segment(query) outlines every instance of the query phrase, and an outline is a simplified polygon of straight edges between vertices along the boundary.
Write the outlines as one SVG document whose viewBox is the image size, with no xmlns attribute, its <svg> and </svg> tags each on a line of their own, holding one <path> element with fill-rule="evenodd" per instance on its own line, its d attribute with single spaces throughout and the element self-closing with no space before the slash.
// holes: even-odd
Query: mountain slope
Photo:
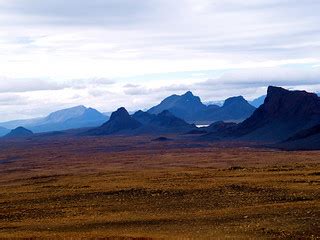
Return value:
<svg viewBox="0 0 320 240">
<path fill-rule="evenodd" d="M 195 125 L 187 123 L 186 121 L 175 116 L 170 112 L 167 110 L 165 110 L 160 113 L 156 115 L 157 114 L 152 114 L 145 112 L 139 111 L 132 115 L 134 118 L 144 124 L 144 125 L 140 130 L 140 132 L 155 134 L 166 133 L 184 133 L 194 129 L 196 129 Z"/>
<path fill-rule="evenodd" d="M 198 96 L 195 96 L 189 91 L 184 94 L 180 96 L 178 95 L 173 95 L 165 99 L 158 105 L 148 110 L 147 112 L 151 114 L 158 114 L 166 110 L 170 111 L 172 114 L 179 118 L 181 118 L 187 121 L 194 121 L 197 113 L 205 110 L 207 106 L 203 104 Z"/>
<path fill-rule="evenodd" d="M 209 109 L 210 105 L 208 107 L 203 116 L 204 121 L 205 120 L 218 121 L 240 121 L 245 119 L 249 117 L 255 111 L 255 107 L 254 107 L 247 102 L 242 96 L 237 96 L 239 97 L 233 97 L 226 99 L 222 107 L 211 109 Z"/>
<path fill-rule="evenodd" d="M 100 125 L 104 123 L 108 118 L 101 113 L 96 110 L 91 108 L 86 108 L 82 106 L 68 109 L 67 109 L 50 114 L 45 120 L 35 126 L 32 126 L 31 129 L 36 132 L 40 132 L 59 131 L 71 129 L 91 127 L 95 127 Z M 71 110 L 70 112 L 67 110 Z"/>
<path fill-rule="evenodd" d="M 90 135 L 108 135 L 118 133 L 125 133 L 138 128 L 142 126 L 142 124 L 136 120 L 131 116 L 129 114 L 125 108 L 121 107 L 116 111 L 112 113 L 110 119 L 100 127 L 90 130 L 87 133 Z"/>
<path fill-rule="evenodd" d="M 268 89 L 268 93 L 264 103 L 246 120 L 238 126 L 234 134 L 239 137 L 245 139 L 263 141 L 282 141 L 286 139 L 300 131 L 314 126 L 320 122 L 320 98 L 315 94 L 302 91 L 290 91 L 282 88 L 270 86 Z"/>
<path fill-rule="evenodd" d="M 1 137 L 9 133 L 10 131 L 10 130 L 6 128 L 0 127 L 0 137 Z"/>
<path fill-rule="evenodd" d="M 163 111 L 167 110 L 177 117 L 182 119 L 188 122 L 197 123 L 209 122 L 222 121 L 242 121 L 250 116 L 253 112 L 256 109 L 246 101 L 242 96 L 229 98 L 225 100 L 223 105 L 221 107 L 217 105 L 206 105 L 202 103 L 199 97 L 195 96 L 190 92 L 188 92 L 180 96 L 178 95 L 173 95 L 165 99 L 158 105 L 148 110 L 147 112 L 153 114 L 158 114 Z"/>
<path fill-rule="evenodd" d="M 0 126 L 10 126 L 14 128 L 18 126 L 15 126 L 18 124 L 31 130 L 37 133 L 41 132 L 58 131 L 80 128 L 93 127 L 99 126 L 109 119 L 107 117 L 93 108 L 87 108 L 83 106 L 74 107 L 57 111 L 50 114 L 46 117 L 26 120 L 22 120 L 12 121 L 0 124 Z"/>
<path fill-rule="evenodd" d="M 288 150 L 319 150 L 320 148 L 320 124 L 318 124 L 308 129 L 303 130 L 297 133 L 285 141 L 282 142 L 278 144 L 276 144 L 277 147 Z"/>
<path fill-rule="evenodd" d="M 132 115 L 129 114 L 125 108 L 120 108 L 115 112 L 111 114 L 110 120 L 101 126 L 97 128 L 92 129 L 83 134 L 88 135 L 110 135 L 114 134 L 125 135 L 152 135 L 172 133 L 183 133 L 197 128 L 193 125 L 189 124 L 183 120 L 175 116 L 166 110 L 158 114 L 151 114 L 147 112 L 138 111 Z"/>
<path fill-rule="evenodd" d="M 257 108 L 261 106 L 263 104 L 266 97 L 266 95 L 262 95 L 264 96 L 261 96 L 249 102 L 251 105 Z"/>
<path fill-rule="evenodd" d="M 145 125 L 147 125 L 156 118 L 156 114 L 151 114 L 147 112 L 145 112 L 141 110 L 140 110 L 136 112 L 131 116 L 134 118 L 134 119 Z"/>
</svg>

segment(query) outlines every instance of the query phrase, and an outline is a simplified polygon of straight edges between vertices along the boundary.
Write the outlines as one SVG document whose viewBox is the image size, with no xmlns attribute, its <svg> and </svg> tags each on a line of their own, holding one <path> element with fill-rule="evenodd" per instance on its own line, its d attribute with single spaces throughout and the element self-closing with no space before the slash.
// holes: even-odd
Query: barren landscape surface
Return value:
<svg viewBox="0 0 320 240">
<path fill-rule="evenodd" d="M 25 141 L 11 140 L 0 140 L 0 238 L 33 238 L 76 239 L 80 238 L 151 239 L 320 239 L 320 152 L 289 152 L 253 147 L 245 147 L 238 143 L 213 143 L 197 142 L 181 138 L 170 141 L 151 141 L 151 137 L 86 137 L 76 138 L 57 137 L 53 138 L 36 138 Z"/>
</svg>

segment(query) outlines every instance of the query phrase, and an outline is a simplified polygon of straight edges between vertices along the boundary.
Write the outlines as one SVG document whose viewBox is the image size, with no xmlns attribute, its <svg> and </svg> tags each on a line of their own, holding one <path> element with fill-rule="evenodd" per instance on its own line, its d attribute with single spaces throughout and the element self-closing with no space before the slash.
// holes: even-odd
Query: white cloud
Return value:
<svg viewBox="0 0 320 240">
<path fill-rule="evenodd" d="M 24 116 L 43 114 L 45 110 L 39 104 L 42 98 L 47 98 L 52 109 L 72 104 L 88 104 L 109 111 L 122 104 L 132 108 L 143 108 L 156 102 L 165 95 L 183 91 L 189 88 L 208 100 L 222 98 L 232 95 L 243 94 L 250 96 L 257 95 L 264 91 L 263 84 L 281 84 L 285 86 L 316 86 L 317 77 L 312 69 L 318 69 L 320 62 L 320 27 L 320 2 L 316 0 L 295 1 L 289 0 L 250 0 L 246 1 L 230 0 L 223 1 L 201 0 L 143 0 L 139 1 L 125 0 L 67 0 L 0 0 L 0 77 L 0 93 L 16 93 L 20 96 L 27 94 L 29 99 L 26 103 L 30 109 Z M 207 78 L 219 78 L 221 82 L 206 87 L 200 84 Z M 279 70 L 288 65 L 296 68 L 298 72 Z M 11 109 L 4 109 L 0 106 L 1 111 L 12 117 Z M 213 76 L 207 70 L 216 70 L 221 72 Z M 123 88 L 125 84 L 139 85 L 137 87 Z M 147 75 L 158 75 L 158 77 L 147 79 Z M 176 77 L 177 72 L 189 77 Z M 58 94 L 60 102 L 53 102 Z M 269 81 L 265 80 L 263 76 L 269 76 Z M 169 75 L 162 79 L 163 74 Z M 187 74 L 194 71 L 193 75 Z"/>
</svg>

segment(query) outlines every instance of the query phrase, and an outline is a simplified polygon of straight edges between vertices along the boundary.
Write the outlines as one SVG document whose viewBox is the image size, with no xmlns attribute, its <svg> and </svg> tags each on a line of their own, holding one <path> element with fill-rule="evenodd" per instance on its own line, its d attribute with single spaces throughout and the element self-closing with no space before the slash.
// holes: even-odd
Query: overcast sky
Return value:
<svg viewBox="0 0 320 240">
<path fill-rule="evenodd" d="M 277 85 L 292 89 L 320 90 L 320 0 L 312 0 L 153 0 L 0 0 L 0 121 L 12 119 L 42 116 L 59 109 L 82 104 L 96 108 L 101 111 L 112 111 L 121 106 L 133 110 L 147 108 L 157 103 L 164 97 L 175 93 L 180 94 L 190 89 L 205 101 L 220 100 L 230 96 L 244 95 L 248 100 L 264 94 L 267 85 Z"/>
</svg>

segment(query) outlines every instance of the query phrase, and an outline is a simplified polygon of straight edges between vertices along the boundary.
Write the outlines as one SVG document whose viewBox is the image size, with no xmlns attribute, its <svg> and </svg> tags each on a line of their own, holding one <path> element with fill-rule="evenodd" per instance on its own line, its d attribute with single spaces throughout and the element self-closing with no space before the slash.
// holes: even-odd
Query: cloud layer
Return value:
<svg viewBox="0 0 320 240">
<path fill-rule="evenodd" d="M 147 107 L 169 94 L 192 90 L 201 95 L 206 100 L 222 99 L 231 95 L 243 94 L 251 98 L 264 92 L 267 85 L 279 85 L 291 88 L 305 88 L 316 91 L 319 85 L 320 47 L 320 2 L 316 0 L 249 0 L 245 1 L 231 0 L 220 1 L 216 0 L 141 0 L 137 1 L 129 0 L 0 0 L 0 108 L 4 119 L 42 115 L 65 106 L 84 104 L 110 111 L 121 105 L 134 109 Z M 47 109 L 40 106 L 41 102 L 47 103 Z"/>
</svg>

